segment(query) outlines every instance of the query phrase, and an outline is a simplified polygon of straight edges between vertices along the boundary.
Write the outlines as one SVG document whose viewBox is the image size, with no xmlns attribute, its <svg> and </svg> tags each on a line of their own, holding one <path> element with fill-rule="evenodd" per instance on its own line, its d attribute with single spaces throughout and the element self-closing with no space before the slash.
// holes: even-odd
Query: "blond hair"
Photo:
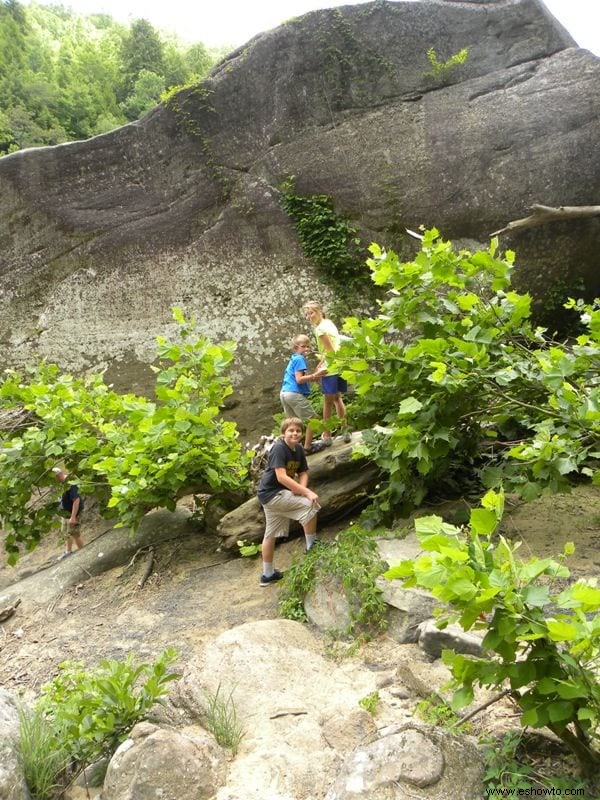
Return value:
<svg viewBox="0 0 600 800">
<path fill-rule="evenodd" d="M 310 340 L 308 336 L 304 334 L 299 334 L 294 336 L 292 340 L 292 348 L 294 349 L 305 344 L 309 344 Z"/>
<path fill-rule="evenodd" d="M 302 420 L 296 417 L 290 417 L 284 419 L 281 424 L 280 430 L 281 434 L 284 434 L 288 428 L 292 426 L 292 425 L 300 427 L 301 430 L 303 430 L 303 424 Z"/>
<path fill-rule="evenodd" d="M 325 317 L 325 312 L 321 304 L 315 301 L 307 301 L 303 306 L 303 312 L 306 312 L 308 310 L 314 310 L 320 313 Z"/>
</svg>

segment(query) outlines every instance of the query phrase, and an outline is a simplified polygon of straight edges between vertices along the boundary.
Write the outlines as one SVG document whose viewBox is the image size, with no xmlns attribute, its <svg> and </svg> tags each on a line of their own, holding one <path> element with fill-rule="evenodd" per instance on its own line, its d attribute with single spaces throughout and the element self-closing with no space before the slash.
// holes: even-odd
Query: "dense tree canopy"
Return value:
<svg viewBox="0 0 600 800">
<path fill-rule="evenodd" d="M 356 425 L 365 430 L 361 451 L 379 464 L 387 478 L 378 497 L 376 516 L 386 518 L 418 505 L 431 490 L 448 493 L 478 492 L 501 485 L 529 500 L 543 494 L 568 489 L 573 480 L 599 480 L 600 392 L 597 373 L 600 362 L 600 311 L 597 303 L 590 305 L 572 299 L 566 304 L 582 327 L 582 333 L 573 341 L 557 342 L 547 338 L 545 330 L 531 323 L 531 298 L 510 289 L 514 253 L 498 254 L 496 239 L 485 252 L 458 251 L 434 230 L 424 232 L 422 248 L 413 261 L 401 263 L 395 254 L 373 246 L 370 265 L 374 282 L 388 292 L 375 318 L 347 318 L 345 329 L 353 339 L 344 345 L 334 367 L 356 387 L 352 413 Z"/>
<path fill-rule="evenodd" d="M 25 147 L 49 145 L 90 137 L 136 119 L 158 103 L 163 92 L 173 87 L 196 82 L 205 75 L 221 54 L 208 51 L 201 42 L 186 46 L 175 37 L 162 35 L 145 19 L 137 19 L 129 26 L 120 25 L 106 14 L 80 16 L 62 6 L 22 5 L 16 0 L 0 0 L 0 156 Z"/>
</svg>

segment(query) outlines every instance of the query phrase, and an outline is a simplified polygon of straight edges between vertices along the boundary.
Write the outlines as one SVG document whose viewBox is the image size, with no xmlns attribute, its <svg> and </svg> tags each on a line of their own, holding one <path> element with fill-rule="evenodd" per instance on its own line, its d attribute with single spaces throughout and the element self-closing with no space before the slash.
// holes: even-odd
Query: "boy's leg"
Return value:
<svg viewBox="0 0 600 800">
<path fill-rule="evenodd" d="M 281 513 L 269 507 L 272 502 L 277 501 L 277 497 L 264 506 L 265 520 L 265 532 L 263 538 L 261 550 L 262 566 L 261 585 L 263 585 L 263 578 L 271 579 L 276 572 L 273 565 L 275 546 L 275 541 L 277 537 L 286 535 L 289 529 L 289 519 Z"/>
<path fill-rule="evenodd" d="M 346 423 L 346 411 L 344 401 L 341 393 L 337 393 L 334 397 L 333 402 L 335 406 L 336 412 L 338 416 L 344 427 L 345 427 Z"/>
<path fill-rule="evenodd" d="M 315 542 L 316 538 L 317 518 L 316 511 L 314 515 L 308 522 L 306 522 L 303 526 L 304 533 L 305 537 L 306 549 L 307 551 L 311 549 Z"/>
<path fill-rule="evenodd" d="M 305 451 L 310 448 L 313 440 L 313 431 L 309 424 L 305 424 L 305 438 L 303 447 Z"/>
<path fill-rule="evenodd" d="M 268 577 L 273 574 L 273 564 L 275 545 L 275 538 L 273 537 L 266 538 L 266 535 L 263 539 L 261 550 L 261 556 L 263 564 L 263 574 Z"/>
<path fill-rule="evenodd" d="M 69 525 L 69 537 L 67 547 L 68 551 L 71 553 L 73 541 L 79 550 L 85 546 L 83 541 L 79 524 L 75 525 Z"/>
</svg>

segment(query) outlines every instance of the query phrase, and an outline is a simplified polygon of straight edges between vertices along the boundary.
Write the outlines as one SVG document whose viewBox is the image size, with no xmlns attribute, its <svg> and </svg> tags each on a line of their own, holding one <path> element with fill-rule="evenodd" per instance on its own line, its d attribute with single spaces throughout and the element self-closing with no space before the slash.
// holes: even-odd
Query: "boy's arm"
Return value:
<svg viewBox="0 0 600 800">
<path fill-rule="evenodd" d="M 305 370 L 297 370 L 295 373 L 295 379 L 298 384 L 306 383 L 312 381 L 316 381 L 320 375 L 318 370 L 311 374 L 307 374 Z"/>
<path fill-rule="evenodd" d="M 80 498 L 78 494 L 73 501 L 72 505 L 71 516 L 69 520 L 68 519 L 69 524 L 74 525 L 78 523 L 77 516 L 79 510 L 80 502 Z"/>
<path fill-rule="evenodd" d="M 294 494 L 304 496 L 312 502 L 318 503 L 319 499 L 317 494 L 308 488 L 308 472 L 301 472 L 298 477 L 298 481 L 288 476 L 285 467 L 279 467 L 275 469 L 275 474 L 278 482 L 283 486 L 288 489 Z"/>
</svg>

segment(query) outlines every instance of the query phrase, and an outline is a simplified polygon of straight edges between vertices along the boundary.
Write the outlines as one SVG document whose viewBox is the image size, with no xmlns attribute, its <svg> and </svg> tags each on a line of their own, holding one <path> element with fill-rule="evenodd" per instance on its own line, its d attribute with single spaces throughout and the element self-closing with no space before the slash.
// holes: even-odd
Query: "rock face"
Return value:
<svg viewBox="0 0 600 800">
<path fill-rule="evenodd" d="M 234 375 L 240 405 L 231 414 L 242 420 L 242 435 L 255 432 L 274 410 L 290 336 L 306 327 L 299 308 L 309 296 L 328 302 L 331 297 L 300 250 L 295 233 L 281 206 L 278 187 L 285 176 L 295 175 L 299 192 L 331 195 L 337 210 L 355 222 L 366 240 L 404 248 L 389 231 L 436 225 L 446 237 L 478 243 L 538 202 L 556 206 L 595 204 L 600 177 L 598 93 L 600 60 L 579 48 L 538 0 L 378 2 L 310 13 L 257 37 L 225 59 L 202 85 L 183 91 L 138 122 L 84 142 L 18 152 L 0 159 L 0 344 L 4 365 L 25 363 L 40 354 L 72 370 L 108 368 L 107 380 L 136 391 L 148 390 L 155 335 L 172 335 L 171 306 L 178 305 L 198 321 L 200 330 L 216 340 L 232 339 L 239 343 Z M 538 291 L 561 278 L 583 277 L 592 296 L 600 291 L 595 259 L 600 241 L 600 218 L 556 223 L 506 236 L 501 243 L 518 250 L 518 283 Z M 441 62 L 468 46 L 467 62 L 434 79 L 426 53 L 432 47 Z"/>
<path fill-rule="evenodd" d="M 6 800 L 29 800 L 29 793 L 19 769 L 18 757 L 13 744 L 18 737 L 19 726 L 18 707 L 16 699 L 11 693 L 0 687 L 0 796 Z"/>
</svg>

